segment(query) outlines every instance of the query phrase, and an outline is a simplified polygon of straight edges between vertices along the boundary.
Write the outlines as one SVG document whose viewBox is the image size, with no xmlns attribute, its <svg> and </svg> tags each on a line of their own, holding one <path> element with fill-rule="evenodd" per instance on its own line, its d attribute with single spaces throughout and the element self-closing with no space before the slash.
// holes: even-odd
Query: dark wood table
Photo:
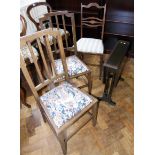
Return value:
<svg viewBox="0 0 155 155">
<path fill-rule="evenodd" d="M 113 89 L 117 86 L 119 80 L 122 79 L 121 76 L 126 60 L 127 57 L 126 56 L 129 46 L 129 42 L 121 40 L 119 40 L 116 44 L 108 60 L 103 65 L 104 74 L 103 83 L 105 83 L 105 87 L 104 89 L 103 96 L 98 98 L 100 99 L 98 100 L 102 100 L 107 102 L 112 105 L 113 105 L 117 104 L 111 99 Z"/>
</svg>

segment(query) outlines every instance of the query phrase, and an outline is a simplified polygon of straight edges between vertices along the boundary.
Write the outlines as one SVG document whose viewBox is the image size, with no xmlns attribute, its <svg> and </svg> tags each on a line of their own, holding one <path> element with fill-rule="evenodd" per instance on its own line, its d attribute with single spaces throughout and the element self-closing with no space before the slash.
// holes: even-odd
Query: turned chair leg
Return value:
<svg viewBox="0 0 155 155">
<path fill-rule="evenodd" d="M 104 61 L 103 62 L 104 55 L 101 55 L 100 58 L 100 74 L 99 78 L 101 81 L 103 74 L 103 68 L 102 68 Z"/>
<path fill-rule="evenodd" d="M 96 125 L 97 121 L 98 107 L 98 103 L 97 103 L 93 105 L 92 110 L 92 118 L 93 116 L 92 121 L 94 128 Z"/>
<path fill-rule="evenodd" d="M 92 88 L 92 78 L 91 73 L 90 71 L 87 75 L 88 85 L 88 93 L 91 94 Z"/>
<path fill-rule="evenodd" d="M 65 132 L 63 133 L 60 134 L 62 135 L 58 135 L 58 139 L 60 143 L 62 149 L 63 155 L 66 155 L 67 153 L 67 143 L 66 136 Z"/>
</svg>

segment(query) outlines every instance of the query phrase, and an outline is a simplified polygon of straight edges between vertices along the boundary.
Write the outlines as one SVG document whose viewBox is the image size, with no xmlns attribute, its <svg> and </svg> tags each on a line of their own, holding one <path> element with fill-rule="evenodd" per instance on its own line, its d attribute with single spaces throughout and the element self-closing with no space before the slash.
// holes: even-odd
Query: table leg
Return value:
<svg viewBox="0 0 155 155">
<path fill-rule="evenodd" d="M 114 86 L 116 74 L 114 73 L 112 77 L 111 84 L 110 82 L 111 74 L 109 70 L 108 69 L 107 67 L 105 70 L 105 86 L 103 96 L 98 98 L 100 100 L 102 100 L 109 103 L 109 104 L 114 106 L 115 104 L 116 106 L 116 103 L 112 101 L 111 97 L 112 95 L 112 93 Z"/>
</svg>

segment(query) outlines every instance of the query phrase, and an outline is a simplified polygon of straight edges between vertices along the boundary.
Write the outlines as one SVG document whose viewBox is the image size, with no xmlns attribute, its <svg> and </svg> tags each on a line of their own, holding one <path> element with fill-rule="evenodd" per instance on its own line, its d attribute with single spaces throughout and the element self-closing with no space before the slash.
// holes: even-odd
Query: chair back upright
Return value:
<svg viewBox="0 0 155 155">
<path fill-rule="evenodd" d="M 53 29 L 51 30 L 58 30 L 59 32 L 60 28 L 64 34 L 63 37 L 64 42 L 63 47 L 64 45 L 65 50 L 72 51 L 74 51 L 74 54 L 77 55 L 77 48 L 76 41 L 76 37 L 75 22 L 74 13 L 70 13 L 67 11 L 58 11 L 56 12 L 51 12 L 44 15 L 44 17 L 40 18 L 39 21 L 41 29 L 45 29 L 49 27 Z M 66 25 L 71 25 L 71 29 L 69 26 Z M 70 30 L 69 32 L 66 30 Z M 48 24 L 45 24 L 46 23 Z"/>
<path fill-rule="evenodd" d="M 27 11 L 26 10 L 28 18 L 31 20 L 36 27 L 38 31 L 41 30 L 39 26 L 39 18 L 43 16 L 44 14 L 52 11 L 52 7 L 46 2 L 35 2 L 28 6 Z"/>
<path fill-rule="evenodd" d="M 81 39 L 83 36 L 83 26 L 85 26 L 93 28 L 97 27 L 101 27 L 102 31 L 101 29 L 101 39 L 103 39 L 104 29 L 105 22 L 106 6 L 106 2 L 105 5 L 101 6 L 96 3 L 90 3 L 87 5 L 83 5 L 81 2 Z M 92 16 L 94 15 L 87 17 L 89 16 L 85 17 L 84 18 L 84 14 L 87 14 L 84 11 L 84 9 L 88 9 L 87 10 L 92 8 L 93 7 L 94 7 L 99 10 L 99 13 L 103 14 L 101 15 L 102 17 L 100 18 L 98 13 L 98 17 Z"/>
<path fill-rule="evenodd" d="M 26 35 L 27 26 L 25 18 L 21 15 L 20 16 L 20 22 L 21 26 L 20 24 L 21 28 L 20 36 L 22 36 Z"/>
<path fill-rule="evenodd" d="M 34 63 L 35 70 L 34 74 L 33 72 L 33 77 L 35 76 L 39 78 L 38 79 L 37 85 L 33 80 L 32 75 L 30 75 L 27 64 L 26 63 L 21 54 L 20 55 L 20 67 L 25 77 L 34 96 L 37 101 L 39 100 L 39 91 L 43 89 L 43 88 L 47 86 L 54 87 L 55 85 L 55 81 L 60 81 L 58 80 L 64 79 L 64 76 L 68 81 L 67 67 L 65 59 L 64 51 L 63 47 L 62 40 L 61 36 L 58 31 L 52 31 L 52 29 L 47 29 L 45 30 L 39 31 L 31 35 L 29 35 L 21 37 L 20 42 L 20 48 L 22 48 L 26 46 L 28 46 L 31 55 Z M 61 58 L 64 71 L 63 73 L 58 75 L 56 71 L 55 64 L 55 62 L 52 50 L 49 42 L 48 35 L 50 35 L 56 39 L 57 41 L 60 52 L 60 56 Z M 38 63 L 37 58 L 33 52 L 31 42 L 35 40 L 37 43 L 37 45 L 39 50 L 38 51 L 40 55 L 44 69 L 44 74 L 41 70 L 41 68 Z M 48 57 L 48 59 L 45 58 L 45 52 L 42 44 L 41 43 L 41 39 L 44 38 L 44 40 L 46 43 L 46 50 Z M 36 72 L 36 75 L 34 75 L 35 74 Z"/>
</svg>

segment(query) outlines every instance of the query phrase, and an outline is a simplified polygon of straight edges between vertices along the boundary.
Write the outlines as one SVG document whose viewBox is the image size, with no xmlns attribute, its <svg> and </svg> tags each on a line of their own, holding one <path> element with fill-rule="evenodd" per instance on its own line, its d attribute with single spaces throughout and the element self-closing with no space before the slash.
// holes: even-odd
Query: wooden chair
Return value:
<svg viewBox="0 0 155 155">
<path fill-rule="evenodd" d="M 83 5 L 81 2 L 81 37 L 77 42 L 77 51 L 81 53 L 87 54 L 91 54 L 100 55 L 100 78 L 102 75 L 102 69 L 103 59 L 104 47 L 103 43 L 104 27 L 105 21 L 106 7 L 106 3 L 104 6 L 100 6 L 96 3 L 91 3 L 87 5 Z M 84 26 L 92 28 L 101 28 L 101 32 L 100 39 L 92 38 L 87 38 L 83 37 L 83 26 Z M 99 10 L 103 10 L 102 17 L 102 18 L 95 17 L 93 16 L 84 18 L 83 12 L 84 8 L 87 9 L 87 12 L 90 8 L 91 10 L 93 6 L 94 7 Z"/>
<path fill-rule="evenodd" d="M 39 22 L 39 18 L 43 17 L 44 15 L 45 14 L 52 11 L 52 7 L 46 2 L 35 2 L 28 6 L 27 11 L 27 15 L 29 19 L 33 22 L 37 29 L 37 31 L 41 30 L 41 28 Z M 60 33 L 61 31 L 62 36 L 64 35 L 64 31 L 63 29 L 59 29 Z M 68 31 L 66 31 L 67 33 L 67 35 L 69 35 Z M 49 41 L 52 42 L 52 41 L 53 40 Z M 45 43 L 43 42 L 42 42 L 43 44 Z M 55 27 L 54 29 L 56 29 Z M 46 24 L 45 25 L 46 27 Z"/>
<path fill-rule="evenodd" d="M 75 55 L 70 56 L 66 58 L 68 69 L 69 78 L 76 78 L 84 75 L 87 79 L 87 80 L 86 84 L 81 87 L 85 87 L 88 86 L 88 90 L 91 95 L 92 85 L 91 72 L 89 68 L 77 57 L 77 52 L 76 37 L 75 24 L 74 15 L 73 13 L 69 13 L 66 11 L 60 11 L 58 12 L 51 12 L 44 15 L 45 16 L 39 19 L 40 23 L 40 27 L 43 29 L 46 29 L 45 25 L 44 27 L 44 22 L 48 22 L 50 27 L 55 31 L 54 27 L 55 25 L 58 32 L 60 28 L 64 29 L 64 46 L 66 51 L 70 51 Z M 62 73 L 63 71 L 62 63 L 60 59 L 56 60 L 56 69 L 58 73 Z M 67 22 L 71 24 L 71 31 L 69 32 L 70 36 L 69 38 L 67 35 L 66 24 Z M 57 46 L 55 42 L 51 42 L 55 45 L 53 46 Z M 50 36 L 48 37 L 51 38 Z M 49 39 L 51 40 L 53 39 Z M 62 37 L 62 34 L 61 35 Z"/>
<path fill-rule="evenodd" d="M 92 120 L 94 126 L 96 125 L 98 105 L 98 100 L 93 97 L 86 93 L 87 92 L 82 91 L 69 83 L 69 79 L 68 77 L 66 60 L 62 41 L 62 37 L 58 31 L 52 31 L 52 29 L 47 29 L 45 30 L 36 32 L 36 33 L 29 36 L 25 36 L 20 39 L 21 48 L 26 45 L 28 46 L 32 56 L 37 73 L 40 78 L 40 82 L 36 85 L 33 81 L 28 71 L 27 66 L 21 54 L 20 57 L 20 66 L 23 73 L 32 91 L 39 108 L 43 116 L 43 120 L 48 122 L 51 128 L 59 141 L 64 155 L 68 154 L 67 153 L 67 141 L 87 123 Z M 55 66 L 56 65 L 51 48 L 49 42 L 48 35 L 49 35 L 56 39 L 58 43 L 58 47 L 60 51 L 60 54 L 64 71 L 62 74 L 57 74 Z M 36 40 L 39 48 L 39 52 L 41 56 L 46 73 L 46 78 L 44 78 L 36 60 L 36 56 L 34 55 L 31 44 L 31 40 Z M 48 62 L 44 54 L 42 47 L 40 38 L 44 37 L 46 44 L 46 48 L 50 61 Z M 72 125 L 80 119 L 84 114 L 87 118 L 82 124 L 80 123 L 73 131 Z M 43 88 L 47 88 L 45 93 L 41 94 L 40 90 L 46 90 Z M 60 82 L 64 76 L 66 80 L 64 82 Z M 55 80 L 59 81 L 56 87 Z"/>
<path fill-rule="evenodd" d="M 26 102 L 26 88 L 24 88 L 23 83 L 22 85 L 24 78 L 23 80 L 23 75 L 21 72 L 20 77 L 20 95 L 21 101 L 26 107 L 30 108 L 32 106 L 28 104 Z M 21 53 L 27 65 L 29 66 L 33 64 L 33 60 L 32 60 L 30 52 L 27 46 L 26 46 L 21 49 Z M 21 14 L 20 16 L 20 22 L 21 26 L 20 24 L 21 28 L 20 37 L 25 36 L 26 34 L 27 28 L 27 24 L 25 19 Z M 37 56 L 37 61 L 39 56 L 39 55 L 37 50 L 33 45 L 32 47 L 33 51 L 36 56 Z M 32 72 L 31 74 L 33 74 Z"/>
<path fill-rule="evenodd" d="M 33 22 L 37 29 L 37 30 L 41 30 L 39 24 L 39 18 L 43 16 L 44 14 L 52 11 L 52 9 L 50 5 L 46 2 L 35 2 L 28 6 L 27 11 L 27 15 L 29 19 Z"/>
</svg>

